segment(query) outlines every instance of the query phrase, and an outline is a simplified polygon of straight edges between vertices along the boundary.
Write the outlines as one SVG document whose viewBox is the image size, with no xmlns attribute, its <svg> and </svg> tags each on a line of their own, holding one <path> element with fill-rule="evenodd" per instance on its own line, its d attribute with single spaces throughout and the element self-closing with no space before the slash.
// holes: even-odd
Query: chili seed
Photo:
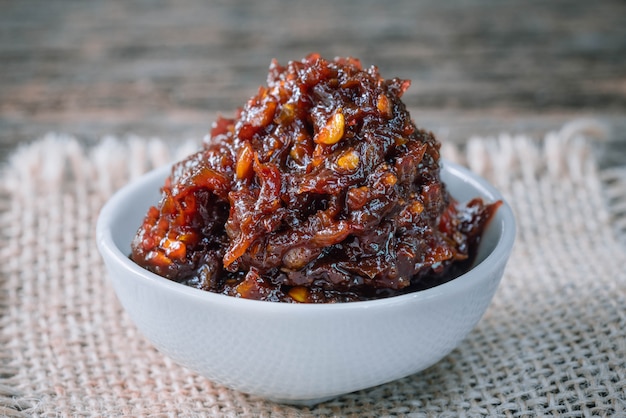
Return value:
<svg viewBox="0 0 626 418">
<path fill-rule="evenodd" d="M 325 126 L 318 132 L 313 141 L 319 144 L 330 145 L 337 143 L 344 136 L 345 119 L 341 109 L 338 109 L 329 120 Z"/>
<path fill-rule="evenodd" d="M 355 150 L 350 150 L 339 157 L 337 161 L 337 165 L 342 169 L 347 171 L 351 171 L 355 170 L 358 166 L 359 162 L 359 155 Z"/>
</svg>

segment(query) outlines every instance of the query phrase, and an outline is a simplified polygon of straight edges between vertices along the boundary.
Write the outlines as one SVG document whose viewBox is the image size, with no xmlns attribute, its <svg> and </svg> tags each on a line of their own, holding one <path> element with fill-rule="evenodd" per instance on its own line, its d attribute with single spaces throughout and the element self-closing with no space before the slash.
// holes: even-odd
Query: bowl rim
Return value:
<svg viewBox="0 0 626 418">
<path fill-rule="evenodd" d="M 384 309 L 391 306 L 425 300 L 431 300 L 466 291 L 476 285 L 482 280 L 487 280 L 492 270 L 506 263 L 515 240 L 516 230 L 516 222 L 511 207 L 497 189 L 483 178 L 458 164 L 442 159 L 441 163 L 442 169 L 449 171 L 451 175 L 461 179 L 477 191 L 478 195 L 489 201 L 501 200 L 502 203 L 491 222 L 499 221 L 501 230 L 494 248 L 484 259 L 465 273 L 445 283 L 427 289 L 396 296 L 378 299 L 340 303 L 298 304 L 262 301 L 235 297 L 211 292 L 187 286 L 165 278 L 143 268 L 132 261 L 114 242 L 111 227 L 112 220 L 120 215 L 125 202 L 147 183 L 151 183 L 167 175 L 173 163 L 167 164 L 146 173 L 117 190 L 102 207 L 98 216 L 96 227 L 96 239 L 99 252 L 107 263 L 114 262 L 131 276 L 147 284 L 160 287 L 164 290 L 205 303 L 228 306 L 237 305 L 237 309 L 246 310 L 299 314 L 342 311 L 360 309 Z"/>
</svg>

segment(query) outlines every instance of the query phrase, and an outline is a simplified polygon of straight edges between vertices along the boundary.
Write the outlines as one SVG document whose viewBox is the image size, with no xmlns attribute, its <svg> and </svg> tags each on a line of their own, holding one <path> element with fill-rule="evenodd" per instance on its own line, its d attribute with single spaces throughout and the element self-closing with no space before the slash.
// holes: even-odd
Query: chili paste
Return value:
<svg viewBox="0 0 626 418">
<path fill-rule="evenodd" d="M 365 69 L 356 58 L 340 58 L 330 61 L 315 54 L 283 66 L 273 60 L 265 85 L 232 118 L 218 117 L 200 151 L 175 164 L 163 187 L 161 201 L 148 212 L 133 241 L 131 258 L 139 265 L 166 278 L 204 290 L 239 297 L 270 301 L 297 302 L 345 302 L 385 297 L 427 288 L 450 280 L 468 268 L 482 232 L 500 203 L 486 204 L 477 198 L 462 206 L 451 197 L 440 178 L 440 144 L 431 133 L 417 128 L 400 98 L 410 85 L 408 80 L 382 78 L 376 66 Z"/>
</svg>

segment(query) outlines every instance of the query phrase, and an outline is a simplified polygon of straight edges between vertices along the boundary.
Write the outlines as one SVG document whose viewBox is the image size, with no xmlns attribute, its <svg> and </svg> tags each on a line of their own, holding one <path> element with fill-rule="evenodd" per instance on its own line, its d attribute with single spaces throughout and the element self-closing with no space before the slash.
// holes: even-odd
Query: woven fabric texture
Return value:
<svg viewBox="0 0 626 418">
<path fill-rule="evenodd" d="M 626 251 L 622 241 L 626 224 L 626 166 L 598 171 L 586 123 L 574 123 L 539 140 L 504 135 L 494 138 L 471 138 L 463 149 L 444 145 L 444 156 L 464 163 L 499 187 L 514 209 L 518 223 L 518 236 L 511 259 L 495 298 L 478 326 L 461 345 L 439 363 L 422 372 L 388 384 L 357 392 L 309 408 L 276 404 L 221 387 L 176 364 L 156 351 L 137 331 L 123 311 L 107 279 L 95 242 L 95 224 L 100 207 L 115 190 L 149 169 L 189 153 L 197 146 L 192 141 L 172 146 L 158 140 L 108 138 L 89 148 L 72 139 L 53 134 L 18 150 L 3 169 L 1 181 L 0 252 L 0 416 L 115 416 L 184 417 L 217 416 L 504 416 L 626 416 Z"/>
</svg>

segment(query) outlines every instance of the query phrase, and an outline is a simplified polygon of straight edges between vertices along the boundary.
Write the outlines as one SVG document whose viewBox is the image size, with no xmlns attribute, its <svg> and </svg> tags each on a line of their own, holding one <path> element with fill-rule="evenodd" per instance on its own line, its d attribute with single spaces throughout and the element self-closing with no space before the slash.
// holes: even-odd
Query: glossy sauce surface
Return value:
<svg viewBox="0 0 626 418">
<path fill-rule="evenodd" d="M 271 301 L 320 303 L 362 300 L 391 296 L 430 287 L 448 281 L 468 268 L 484 227 L 500 203 L 488 204 L 476 199 L 461 207 L 451 198 L 439 176 L 439 144 L 432 134 L 416 127 L 400 98 L 410 84 L 407 80 L 381 78 L 376 67 L 363 69 L 359 60 L 344 58 L 328 61 L 315 54 L 282 67 L 276 62 L 271 63 L 267 82 L 233 118 L 218 118 L 201 150 L 175 165 L 162 190 L 163 196 L 157 207 L 151 207 L 132 244 L 132 260 L 166 278 L 205 290 L 240 297 Z"/>
</svg>

